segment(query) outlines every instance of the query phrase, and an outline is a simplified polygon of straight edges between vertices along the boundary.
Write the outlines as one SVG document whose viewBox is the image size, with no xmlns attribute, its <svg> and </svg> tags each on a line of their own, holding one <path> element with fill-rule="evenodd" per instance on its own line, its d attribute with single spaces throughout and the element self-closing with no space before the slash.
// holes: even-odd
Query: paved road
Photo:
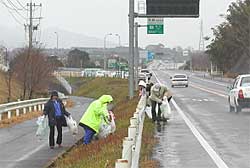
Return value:
<svg viewBox="0 0 250 168">
<path fill-rule="evenodd" d="M 1 145 L 0 154 L 0 168 L 39 168 L 44 166 L 59 154 L 66 150 L 76 142 L 76 139 L 81 138 L 83 130 L 79 127 L 79 135 L 75 138 L 68 132 L 68 128 L 63 128 L 63 148 L 56 148 L 53 150 L 49 149 L 48 144 L 48 140 L 39 141 L 35 136 L 36 130 L 37 128 L 36 123 L 36 119 L 33 119 L 9 128 L 0 129 L 0 147 Z M 91 99 L 75 97 L 72 97 L 72 99 L 75 103 L 74 107 L 68 110 L 72 115 L 78 122 L 80 118 L 90 102 L 91 102 Z"/>
<path fill-rule="evenodd" d="M 227 91 L 226 86 L 230 84 L 226 82 L 218 82 L 200 78 L 194 75 L 190 77 L 190 87 L 186 88 L 173 88 L 172 90 L 176 104 L 171 104 L 173 111 L 173 119 L 166 125 L 158 126 L 156 136 L 159 137 L 160 142 L 154 150 L 154 157 L 160 161 L 161 167 L 174 168 L 214 168 L 218 167 L 239 168 L 250 168 L 250 110 L 244 110 L 240 114 L 230 113 L 227 101 Z M 163 83 L 169 86 L 170 82 L 169 77 L 175 73 L 174 71 L 156 70 L 155 73 L 158 79 Z M 181 112 L 185 115 L 202 137 L 197 139 L 198 135 L 195 136 L 191 130 L 183 119 Z"/>
</svg>

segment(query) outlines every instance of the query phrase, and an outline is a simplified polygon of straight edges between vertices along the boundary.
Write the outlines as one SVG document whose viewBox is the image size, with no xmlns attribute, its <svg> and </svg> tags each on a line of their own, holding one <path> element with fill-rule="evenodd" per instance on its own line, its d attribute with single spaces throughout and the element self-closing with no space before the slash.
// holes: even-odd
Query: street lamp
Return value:
<svg viewBox="0 0 250 168">
<path fill-rule="evenodd" d="M 109 33 L 105 35 L 104 40 L 104 53 L 103 51 L 104 57 L 104 70 L 108 69 L 107 68 L 107 64 L 106 51 L 106 41 L 107 37 L 112 35 L 112 33 Z"/>
<path fill-rule="evenodd" d="M 57 38 L 57 53 L 56 51 L 57 54 L 56 55 L 58 56 L 58 43 L 59 37 L 57 32 L 53 32 L 56 34 Z"/>
<path fill-rule="evenodd" d="M 118 62 L 119 62 L 118 69 L 118 73 L 122 78 L 122 71 L 120 75 L 120 57 L 119 55 Z M 117 36 L 119 40 L 119 47 L 121 47 L 121 38 L 119 34 L 115 34 L 115 36 Z"/>
</svg>

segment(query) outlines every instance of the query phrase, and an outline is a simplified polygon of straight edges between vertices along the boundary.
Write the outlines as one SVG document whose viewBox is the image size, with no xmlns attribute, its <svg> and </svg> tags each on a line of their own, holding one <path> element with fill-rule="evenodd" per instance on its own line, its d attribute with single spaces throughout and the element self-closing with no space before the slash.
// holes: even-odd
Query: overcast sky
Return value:
<svg viewBox="0 0 250 168">
<path fill-rule="evenodd" d="M 43 3 L 42 14 L 44 18 L 42 21 L 42 28 L 54 27 L 91 36 L 97 37 L 103 39 L 104 35 L 110 32 L 120 34 L 122 43 L 122 45 L 128 45 L 128 4 L 129 0 L 75 0 L 71 1 L 67 0 L 36 0 L 34 2 Z M 202 17 L 204 24 L 204 36 L 212 36 L 211 28 L 223 21 L 223 19 L 218 15 L 225 14 L 229 4 L 236 0 L 201 0 L 200 11 L 200 19 L 165 19 L 165 35 L 147 35 L 145 27 L 140 29 L 140 46 L 144 47 L 149 44 L 156 44 L 161 43 L 168 47 L 174 47 L 179 46 L 186 47 L 190 46 L 196 49 L 198 48 L 200 29 L 200 20 Z M 11 27 L 18 27 L 20 30 L 24 28 L 16 23 L 6 8 L 0 2 L 0 24 Z M 118 41 L 117 37 L 109 37 L 109 40 L 116 42 Z M 140 19 L 138 23 L 144 24 L 146 23 L 146 19 Z M 26 4 L 29 0 L 19 0 L 21 3 Z M 12 0 L 12 2 L 17 4 L 17 0 Z"/>
</svg>

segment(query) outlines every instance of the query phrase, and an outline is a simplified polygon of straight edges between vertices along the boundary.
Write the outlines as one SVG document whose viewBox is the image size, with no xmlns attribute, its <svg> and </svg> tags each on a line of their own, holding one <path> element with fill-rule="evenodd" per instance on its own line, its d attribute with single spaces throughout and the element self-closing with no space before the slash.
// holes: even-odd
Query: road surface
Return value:
<svg viewBox="0 0 250 168">
<path fill-rule="evenodd" d="M 250 168 L 250 109 L 244 110 L 240 113 L 229 112 L 229 107 L 227 101 L 227 86 L 231 84 L 226 82 L 213 81 L 208 79 L 204 79 L 194 73 L 190 74 L 190 84 L 188 88 L 170 88 L 170 76 L 175 73 L 179 73 L 178 71 L 154 70 L 157 80 L 166 85 L 171 89 L 174 95 L 174 100 L 171 104 L 173 115 L 172 119 L 165 125 L 162 124 L 157 126 L 156 137 L 159 137 L 159 143 L 154 150 L 153 157 L 160 161 L 160 167 L 167 168 L 214 168 L 218 167 L 225 168 Z M 184 121 L 183 115 L 191 122 Z"/>
<path fill-rule="evenodd" d="M 75 144 L 76 140 L 82 136 L 83 130 L 79 127 L 79 135 L 75 138 L 68 132 L 68 128 L 63 127 L 63 148 L 56 148 L 53 150 L 49 149 L 48 144 L 48 140 L 44 140 L 40 141 L 37 139 L 35 135 L 37 127 L 36 124 L 36 118 L 8 128 L 4 128 L 0 129 L 0 147 L 1 145 L 0 154 L 0 168 L 39 168 L 43 167 L 61 153 L 66 150 L 70 147 Z M 74 119 L 78 122 L 83 113 L 88 106 L 91 101 L 91 99 L 76 97 L 70 97 L 75 103 L 74 107 L 67 110 L 72 114 Z"/>
</svg>

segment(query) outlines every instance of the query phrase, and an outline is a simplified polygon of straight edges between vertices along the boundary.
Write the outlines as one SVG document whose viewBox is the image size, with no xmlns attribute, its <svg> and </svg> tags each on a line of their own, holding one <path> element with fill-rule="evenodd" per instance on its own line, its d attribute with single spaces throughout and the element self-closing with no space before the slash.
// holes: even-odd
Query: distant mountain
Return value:
<svg viewBox="0 0 250 168">
<path fill-rule="evenodd" d="M 48 28 L 43 31 L 43 37 L 42 41 L 44 41 L 46 46 L 51 47 L 56 47 L 56 36 L 55 32 L 57 32 L 59 36 L 59 48 L 63 48 L 80 47 L 102 47 L 104 46 L 104 42 L 103 39 L 101 39 L 94 37 L 87 36 L 79 33 L 75 33 L 61 29 L 55 28 Z M 114 43 L 112 47 L 116 45 Z"/>
<path fill-rule="evenodd" d="M 48 28 L 43 30 L 41 34 L 41 38 L 40 42 L 47 48 L 52 48 L 56 47 L 56 36 L 55 32 L 57 32 L 59 37 L 59 48 L 83 47 L 103 47 L 104 43 L 103 39 L 101 39 L 94 37 L 87 36 L 79 33 L 76 33 L 56 28 Z M 5 27 L 0 25 L 0 45 L 2 45 L 6 46 L 10 48 L 22 47 L 26 45 L 28 41 L 25 41 L 25 36 L 24 29 L 23 31 L 20 27 L 18 28 L 13 28 Z M 117 44 L 111 43 L 113 42 L 108 42 L 110 47 L 115 47 L 116 45 Z M 36 34 L 34 34 L 35 38 Z"/>
</svg>

